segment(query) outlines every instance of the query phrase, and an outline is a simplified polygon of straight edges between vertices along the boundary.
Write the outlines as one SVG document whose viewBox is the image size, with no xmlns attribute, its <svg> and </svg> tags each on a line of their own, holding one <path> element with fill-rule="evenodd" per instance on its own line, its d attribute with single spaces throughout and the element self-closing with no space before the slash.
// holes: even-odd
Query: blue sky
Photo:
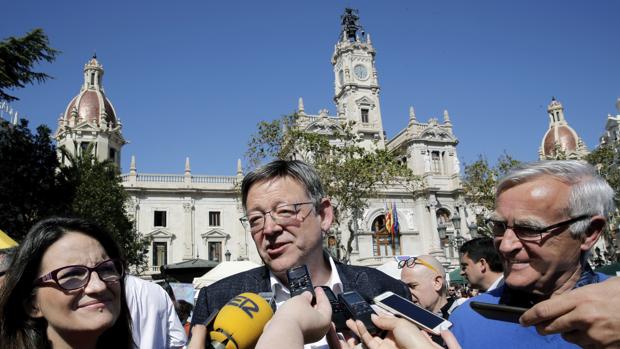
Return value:
<svg viewBox="0 0 620 349">
<path fill-rule="evenodd" d="M 545 108 L 554 95 L 564 104 L 566 119 L 592 150 L 603 132 L 608 113 L 617 114 L 615 103 L 620 94 L 620 49 L 617 16 L 620 11 L 620 0 L 578 1 L 495 1 L 175 1 L 99 1 L 5 1 L 0 29 L 0 38 L 19 36 L 36 27 L 42 27 L 50 38 L 51 46 L 63 52 L 54 63 L 36 66 L 56 79 L 12 92 L 22 99 L 12 105 L 35 126 L 45 123 L 55 130 L 58 116 L 82 85 L 82 67 L 95 51 L 105 70 L 104 87 L 123 124 L 123 133 L 130 143 L 123 148 L 122 171 L 127 172 L 131 154 L 136 155 L 139 173 L 183 173 L 185 157 L 189 155 L 193 174 L 234 175 L 237 158 L 243 158 L 249 138 L 260 120 L 269 120 L 295 111 L 298 97 L 303 96 L 307 113 L 315 113 L 326 107 L 333 115 L 333 75 L 330 59 L 340 28 L 340 17 L 345 7 L 357 8 L 366 32 L 370 34 L 376 49 L 384 128 L 390 138 L 407 125 L 409 105 L 414 105 L 418 119 L 441 118 L 444 109 L 448 109 L 459 141 L 458 152 L 461 162 L 470 163 L 483 153 L 492 162 L 505 150 L 520 160 L 535 160 L 549 121 Z"/>
</svg>

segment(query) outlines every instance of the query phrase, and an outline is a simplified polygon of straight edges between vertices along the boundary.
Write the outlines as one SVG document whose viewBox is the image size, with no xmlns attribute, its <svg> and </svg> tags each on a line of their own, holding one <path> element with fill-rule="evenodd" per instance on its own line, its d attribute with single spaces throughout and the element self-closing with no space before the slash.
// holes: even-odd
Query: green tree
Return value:
<svg viewBox="0 0 620 349">
<path fill-rule="evenodd" d="M 606 143 L 600 145 L 589 154 L 584 159 L 597 168 L 600 175 L 605 178 L 615 192 L 615 199 L 616 207 L 620 207 L 620 166 L 617 161 L 614 144 L 610 143 Z M 620 260 L 620 256 L 615 256 L 616 248 L 613 248 L 615 238 L 613 229 L 618 229 L 620 226 L 620 213 L 617 208 L 610 218 L 610 223 L 603 233 L 603 237 L 607 240 L 608 244 L 611 248 L 607 252 L 610 256 L 610 260 Z"/>
<path fill-rule="evenodd" d="M 26 119 L 20 119 L 18 124 L 14 125 L 0 119 L 0 228 L 19 242 L 25 235 L 31 226 L 39 220 L 52 215 L 61 215 L 69 212 L 70 201 L 66 198 L 72 197 L 72 188 L 62 175 L 57 171 L 58 161 L 55 147 L 52 142 L 50 129 L 43 125 L 38 127 L 36 134 L 32 134 Z"/>
<path fill-rule="evenodd" d="M 61 150 L 70 163 L 68 166 L 62 166 L 61 171 L 76 190 L 71 202 L 71 212 L 78 216 L 95 221 L 111 234 L 121 247 L 129 264 L 133 265 L 136 269 L 141 270 L 146 266 L 146 253 L 148 249 L 148 242 L 146 238 L 141 237 L 135 228 L 133 222 L 128 218 L 125 205 L 128 199 L 128 195 L 122 186 L 118 167 L 111 161 L 98 161 L 92 154 L 92 145 L 80 156 L 73 156 L 61 148 Z"/>
<path fill-rule="evenodd" d="M 465 192 L 467 200 L 473 206 L 476 213 L 476 222 L 479 232 L 488 235 L 484 221 L 484 214 L 493 210 L 495 205 L 495 189 L 498 179 L 504 176 L 513 168 L 521 164 L 521 162 L 504 152 L 498 159 L 495 166 L 490 166 L 487 160 L 484 156 L 480 155 L 477 161 L 470 164 L 464 164 L 463 188 Z"/>
<path fill-rule="evenodd" d="M 7 90 L 26 87 L 24 85 L 36 82 L 40 83 L 52 77 L 44 73 L 32 71 L 33 66 L 40 61 L 52 62 L 56 57 L 59 52 L 49 46 L 49 41 L 42 29 L 35 29 L 22 37 L 10 37 L 0 42 L 0 101 L 4 100 L 8 102 L 18 100 L 18 98 L 8 94 Z"/>
<path fill-rule="evenodd" d="M 353 131 L 354 123 L 346 123 L 333 128 L 329 135 L 305 131 L 297 127 L 298 115 L 293 114 L 271 121 L 260 122 L 256 133 L 252 135 L 246 157 L 251 166 L 258 166 L 266 160 L 277 159 L 300 159 L 314 166 L 320 177 L 327 195 L 331 198 L 335 209 L 336 229 L 345 221 L 349 221 L 349 234 L 344 251 L 343 261 L 347 262 L 353 249 L 353 243 L 358 232 L 357 222 L 363 211 L 368 205 L 368 199 L 379 197 L 381 188 L 394 184 L 403 184 L 410 188 L 422 188 L 422 180 L 416 176 L 403 164 L 396 161 L 396 156 L 383 149 L 368 150 L 363 147 L 359 135 Z M 339 240 L 341 234 L 335 234 Z M 341 246 L 343 242 L 339 241 L 337 245 Z"/>
</svg>

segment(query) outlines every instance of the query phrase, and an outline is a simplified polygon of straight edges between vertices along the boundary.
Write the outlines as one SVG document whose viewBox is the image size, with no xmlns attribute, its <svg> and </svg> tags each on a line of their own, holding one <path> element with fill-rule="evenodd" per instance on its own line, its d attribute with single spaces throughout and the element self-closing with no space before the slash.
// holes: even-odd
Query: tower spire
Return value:
<svg viewBox="0 0 620 349">
<path fill-rule="evenodd" d="M 303 98 L 301 97 L 299 97 L 298 102 L 298 113 L 301 114 L 305 114 L 304 107 Z"/>
<path fill-rule="evenodd" d="M 409 128 L 417 122 L 414 108 L 415 107 L 411 106 L 409 108 Z"/>
</svg>

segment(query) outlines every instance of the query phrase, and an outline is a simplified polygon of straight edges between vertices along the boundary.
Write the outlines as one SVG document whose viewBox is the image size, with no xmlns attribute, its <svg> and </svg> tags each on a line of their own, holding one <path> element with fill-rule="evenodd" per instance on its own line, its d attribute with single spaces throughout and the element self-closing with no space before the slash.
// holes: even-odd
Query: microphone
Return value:
<svg viewBox="0 0 620 349">
<path fill-rule="evenodd" d="M 254 293 L 247 292 L 239 295 L 232 299 L 218 311 L 213 324 L 213 331 L 210 332 L 211 346 L 215 349 L 249 349 L 254 348 L 261 334 L 266 323 L 270 320 L 273 315 L 273 310 L 267 301 L 259 295 Z"/>
</svg>

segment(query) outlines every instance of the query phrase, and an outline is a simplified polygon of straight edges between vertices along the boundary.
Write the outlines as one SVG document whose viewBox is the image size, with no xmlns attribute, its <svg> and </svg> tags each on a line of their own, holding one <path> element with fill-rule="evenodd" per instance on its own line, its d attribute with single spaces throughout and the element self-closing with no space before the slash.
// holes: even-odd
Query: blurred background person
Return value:
<svg viewBox="0 0 620 349">
<path fill-rule="evenodd" d="M 455 299 L 448 299 L 445 272 L 443 267 L 437 259 L 429 255 L 420 255 L 422 256 L 412 257 L 399 261 L 399 267 L 401 270 L 401 280 L 409 287 L 412 301 L 422 307 L 446 319 L 449 317 L 449 310 Z"/>
<path fill-rule="evenodd" d="M 459 250 L 460 254 L 461 275 L 468 280 L 471 287 L 483 292 L 488 292 L 498 287 L 501 283 L 503 279 L 503 266 L 498 253 L 493 243 L 493 239 L 488 237 L 483 237 L 466 241 Z"/>
<path fill-rule="evenodd" d="M 189 332 L 191 323 L 187 320 L 191 317 L 190 316 L 193 309 L 193 305 L 186 301 L 181 299 L 175 302 L 175 309 L 181 323 L 184 328 L 186 335 L 189 336 Z"/>
<path fill-rule="evenodd" d="M 21 244 L 5 280 L 4 288 L 0 292 L 0 347 L 4 349 L 31 348 L 115 348 L 131 348 L 131 332 L 129 314 L 124 298 L 123 287 L 124 266 L 119 248 L 109 234 L 90 222 L 81 219 L 51 218 L 37 223 L 29 232 Z"/>
</svg>

